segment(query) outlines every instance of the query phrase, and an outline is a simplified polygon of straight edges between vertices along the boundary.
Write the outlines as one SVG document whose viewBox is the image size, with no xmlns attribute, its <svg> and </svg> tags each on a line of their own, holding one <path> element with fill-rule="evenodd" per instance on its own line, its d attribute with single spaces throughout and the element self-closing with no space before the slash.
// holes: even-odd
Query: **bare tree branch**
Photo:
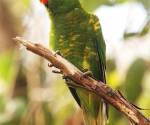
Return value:
<svg viewBox="0 0 150 125">
<path fill-rule="evenodd" d="M 28 50 L 34 53 L 43 57 L 48 60 L 51 64 L 50 66 L 53 66 L 59 69 L 61 74 L 63 74 L 64 78 L 75 81 L 76 83 L 76 85 L 70 85 L 73 87 L 81 87 L 92 92 L 96 94 L 102 98 L 108 103 L 110 104 L 127 117 L 131 122 L 136 124 L 137 125 L 150 125 L 150 120 L 143 115 L 139 110 L 137 107 L 130 103 L 124 98 L 120 92 L 116 91 L 115 91 L 110 87 L 107 85 L 92 78 L 87 76 L 85 77 L 84 73 L 82 72 L 72 64 L 65 59 L 61 56 L 50 50 L 38 44 L 34 44 L 28 41 L 22 39 L 18 37 L 17 36 L 14 40 L 25 46 L 27 50 Z"/>
</svg>

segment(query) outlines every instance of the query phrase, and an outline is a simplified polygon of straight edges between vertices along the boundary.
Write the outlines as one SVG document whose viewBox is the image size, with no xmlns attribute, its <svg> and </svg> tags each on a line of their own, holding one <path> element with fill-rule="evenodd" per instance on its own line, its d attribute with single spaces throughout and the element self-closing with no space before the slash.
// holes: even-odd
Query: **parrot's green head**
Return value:
<svg viewBox="0 0 150 125">
<path fill-rule="evenodd" d="M 48 9 L 51 13 L 55 15 L 55 14 L 66 13 L 76 8 L 80 8 L 81 6 L 79 0 L 40 0 Z"/>
</svg>

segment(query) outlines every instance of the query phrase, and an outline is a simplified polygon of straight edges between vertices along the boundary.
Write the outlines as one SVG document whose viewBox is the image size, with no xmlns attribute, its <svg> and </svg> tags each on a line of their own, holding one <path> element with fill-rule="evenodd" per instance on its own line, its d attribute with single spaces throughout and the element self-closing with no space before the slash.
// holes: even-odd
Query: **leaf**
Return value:
<svg viewBox="0 0 150 125">
<path fill-rule="evenodd" d="M 5 83 L 9 84 L 13 78 L 16 72 L 15 66 L 13 62 L 14 56 L 13 57 L 13 52 L 11 51 L 8 52 L 0 54 L 0 79 L 4 81 Z"/>
<path fill-rule="evenodd" d="M 129 70 L 127 72 L 126 78 L 124 83 L 124 87 L 123 87 L 125 91 L 127 98 L 130 102 L 135 102 L 136 100 L 140 95 L 142 91 L 142 81 L 147 68 L 146 67 L 145 61 L 142 59 L 139 58 L 137 59 L 133 62 L 129 68 Z"/>
</svg>

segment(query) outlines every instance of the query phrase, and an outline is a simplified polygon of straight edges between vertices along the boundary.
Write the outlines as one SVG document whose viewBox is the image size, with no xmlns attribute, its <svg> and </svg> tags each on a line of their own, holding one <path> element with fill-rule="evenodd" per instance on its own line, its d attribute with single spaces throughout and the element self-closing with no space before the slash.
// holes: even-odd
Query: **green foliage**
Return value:
<svg viewBox="0 0 150 125">
<path fill-rule="evenodd" d="M 121 117 L 120 113 L 115 111 L 117 110 L 115 109 L 111 106 L 109 108 L 109 121 L 108 125 L 114 125 L 114 123 L 117 123 Z"/>
<path fill-rule="evenodd" d="M 110 3 L 109 0 L 80 0 L 81 3 L 84 9 L 86 9 L 88 11 L 92 11 L 99 7 L 101 5 Z"/>
<path fill-rule="evenodd" d="M 146 65 L 144 60 L 139 58 L 140 59 L 137 59 L 133 62 L 129 68 L 129 70 L 127 72 L 126 78 L 124 84 L 123 90 L 124 90 L 128 100 L 134 102 L 136 101 L 142 92 L 142 81 L 145 73 L 147 69 Z"/>
<path fill-rule="evenodd" d="M 12 62 L 14 62 L 13 59 L 14 61 L 13 51 L 8 51 L 8 52 L 0 54 L 0 61 L 1 59 L 0 64 L 0 79 L 4 80 L 6 84 L 10 84 L 10 83 L 13 79 L 15 72 L 16 74 L 15 64 Z"/>
<path fill-rule="evenodd" d="M 23 1 L 23 5 L 26 7 L 29 7 L 30 3 L 30 0 L 21 0 Z"/>
<path fill-rule="evenodd" d="M 48 103 L 43 103 L 42 106 L 44 114 L 44 118 L 46 123 L 44 124 L 49 125 L 54 125 L 55 123 L 54 124 L 55 120 L 54 122 L 54 117 L 50 110 Z"/>
<path fill-rule="evenodd" d="M 141 2 L 148 11 L 150 10 L 150 0 L 138 0 L 136 1 Z"/>
<path fill-rule="evenodd" d="M 59 125 L 63 123 L 67 118 L 71 116 L 71 115 L 74 111 L 75 109 L 74 104 L 76 103 L 73 98 L 69 91 L 67 86 L 64 81 L 60 79 L 57 77 L 58 78 L 53 81 L 52 82 L 56 83 L 52 86 L 51 87 L 51 91 L 54 95 L 51 98 L 51 103 L 49 103 L 49 107 L 51 110 L 50 120 L 51 118 L 53 122 L 54 124 L 52 125 Z"/>
<path fill-rule="evenodd" d="M 2 95 L 0 95 L 0 112 L 4 112 L 5 107 L 6 103 L 5 97 Z"/>
</svg>

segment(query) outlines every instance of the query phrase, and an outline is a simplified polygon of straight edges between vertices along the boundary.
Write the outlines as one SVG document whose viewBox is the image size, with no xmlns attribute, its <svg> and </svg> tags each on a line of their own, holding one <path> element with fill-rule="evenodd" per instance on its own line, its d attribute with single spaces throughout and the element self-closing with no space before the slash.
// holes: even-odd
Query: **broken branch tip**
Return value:
<svg viewBox="0 0 150 125">
<path fill-rule="evenodd" d="M 17 42 L 18 42 L 18 43 L 23 45 L 26 46 L 28 45 L 28 42 L 22 38 L 20 37 L 16 37 L 12 39 Z"/>
</svg>

